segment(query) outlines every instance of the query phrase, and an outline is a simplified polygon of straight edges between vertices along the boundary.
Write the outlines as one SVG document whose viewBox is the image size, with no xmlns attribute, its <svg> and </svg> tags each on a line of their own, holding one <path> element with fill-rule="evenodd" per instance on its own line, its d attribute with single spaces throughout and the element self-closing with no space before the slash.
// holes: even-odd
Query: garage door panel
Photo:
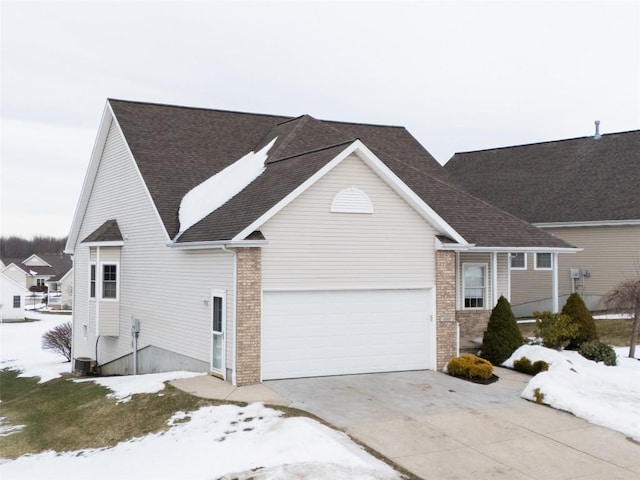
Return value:
<svg viewBox="0 0 640 480">
<path fill-rule="evenodd" d="M 267 379 L 421 369 L 430 368 L 430 291 L 423 290 L 326 291 L 304 292 L 265 292 L 263 298 L 263 379 Z"/>
</svg>

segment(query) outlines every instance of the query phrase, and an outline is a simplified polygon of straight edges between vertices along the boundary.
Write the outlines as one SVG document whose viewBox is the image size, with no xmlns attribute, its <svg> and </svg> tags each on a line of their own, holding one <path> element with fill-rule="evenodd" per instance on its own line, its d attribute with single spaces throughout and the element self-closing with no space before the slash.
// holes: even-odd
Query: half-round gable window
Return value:
<svg viewBox="0 0 640 480">
<path fill-rule="evenodd" d="M 371 201 L 367 194 L 358 188 L 352 187 L 342 190 L 333 198 L 330 212 L 345 213 L 362 213 L 373 214 L 373 206 Z"/>
</svg>

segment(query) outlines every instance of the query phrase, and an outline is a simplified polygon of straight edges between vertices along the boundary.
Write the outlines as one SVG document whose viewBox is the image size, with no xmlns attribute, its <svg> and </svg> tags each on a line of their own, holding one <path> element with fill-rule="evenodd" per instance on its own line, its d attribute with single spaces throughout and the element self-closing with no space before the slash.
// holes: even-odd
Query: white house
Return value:
<svg viewBox="0 0 640 480">
<path fill-rule="evenodd" d="M 27 293 L 27 289 L 3 273 L 0 273 L 0 319 L 3 321 L 10 321 L 23 320 L 25 316 L 24 314 L 25 302 L 25 294 Z"/>
</svg>

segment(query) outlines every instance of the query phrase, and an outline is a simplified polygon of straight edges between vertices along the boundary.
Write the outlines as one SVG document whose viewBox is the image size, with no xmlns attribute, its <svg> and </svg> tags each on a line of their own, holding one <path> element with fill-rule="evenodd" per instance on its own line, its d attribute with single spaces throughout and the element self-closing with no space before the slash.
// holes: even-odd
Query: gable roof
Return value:
<svg viewBox="0 0 640 480">
<path fill-rule="evenodd" d="M 51 253 L 41 254 L 34 254 L 26 259 L 14 258 L 4 258 L 3 261 L 6 265 L 5 269 L 12 264 L 30 276 L 33 276 L 31 272 L 35 272 L 36 275 L 41 276 L 56 276 L 65 274 L 72 268 L 72 262 L 71 257 L 65 254 Z M 24 261 L 28 260 L 36 256 L 49 265 L 37 266 L 29 266 L 24 264 Z"/>
<path fill-rule="evenodd" d="M 215 242 L 243 240 L 260 226 L 259 222 L 307 185 L 341 161 L 347 152 L 356 152 L 381 172 L 383 179 L 395 185 L 396 190 L 421 208 L 426 218 L 436 219 L 442 233 L 466 243 L 484 246 L 570 248 L 566 243 L 452 186 L 447 171 L 402 127 L 360 124 L 318 120 L 307 115 L 295 118 L 113 100 L 109 100 L 108 105 L 122 133 L 169 237 L 175 238 L 180 229 L 178 211 L 185 194 L 250 152 L 256 152 L 276 139 L 269 151 L 264 172 L 228 201 L 180 235 L 177 243 Z M 81 212 L 76 211 L 76 218 L 81 218 Z"/>
<path fill-rule="evenodd" d="M 587 137 L 455 154 L 445 166 L 453 180 L 474 196 L 480 197 L 502 209 L 533 223 L 622 221 L 640 219 L 640 130 L 602 135 L 600 139 Z"/>
<path fill-rule="evenodd" d="M 116 220 L 108 220 L 86 237 L 81 243 L 97 243 L 122 242 L 123 238 Z"/>
</svg>

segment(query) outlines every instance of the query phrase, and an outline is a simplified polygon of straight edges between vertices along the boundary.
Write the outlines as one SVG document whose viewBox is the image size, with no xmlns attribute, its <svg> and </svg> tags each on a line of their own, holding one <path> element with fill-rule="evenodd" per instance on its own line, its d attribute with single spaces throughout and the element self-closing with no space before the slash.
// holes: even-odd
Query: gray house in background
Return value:
<svg viewBox="0 0 640 480">
<path fill-rule="evenodd" d="M 558 260 L 560 302 L 574 291 L 580 292 L 590 309 L 597 309 L 599 301 L 616 283 L 640 274 L 640 130 L 549 142 L 455 154 L 445 166 L 454 181 L 473 195 L 531 223 L 583 250 L 575 255 L 562 255 Z M 518 253 L 511 256 L 512 304 L 517 315 L 527 315 L 536 310 L 551 309 L 548 285 L 552 259 L 546 254 Z"/>
</svg>

